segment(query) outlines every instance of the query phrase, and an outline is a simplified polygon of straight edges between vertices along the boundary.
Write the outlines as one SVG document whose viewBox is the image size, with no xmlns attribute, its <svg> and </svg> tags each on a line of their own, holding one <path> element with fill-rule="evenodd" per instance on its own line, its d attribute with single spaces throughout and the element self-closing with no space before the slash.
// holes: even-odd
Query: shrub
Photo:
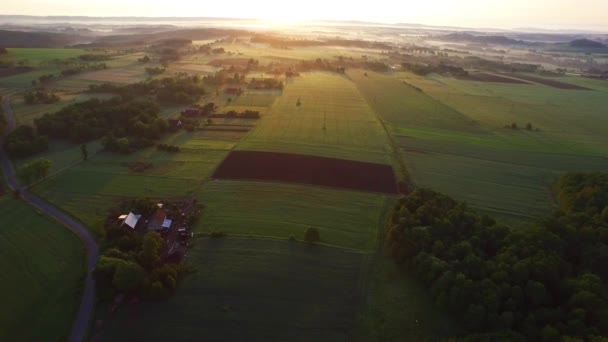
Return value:
<svg viewBox="0 0 608 342">
<path fill-rule="evenodd" d="M 304 241 L 311 243 L 319 242 L 321 241 L 320 234 L 318 229 L 314 227 L 309 227 L 306 231 L 304 237 Z"/>
</svg>

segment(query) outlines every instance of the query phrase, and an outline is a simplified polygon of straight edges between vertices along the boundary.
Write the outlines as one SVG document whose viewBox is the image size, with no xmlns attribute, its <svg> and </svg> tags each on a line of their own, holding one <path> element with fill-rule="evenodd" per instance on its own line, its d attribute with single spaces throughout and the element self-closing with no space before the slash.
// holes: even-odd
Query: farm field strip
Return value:
<svg viewBox="0 0 608 342">
<path fill-rule="evenodd" d="M 255 129 L 236 147 L 240 150 L 265 150 L 297 153 L 384 163 L 390 162 L 390 144 L 385 132 L 372 110 L 362 98 L 354 85 L 343 77 L 327 73 L 307 73 L 287 83 L 283 91 L 283 95 L 276 100 L 267 114 L 263 116 Z M 302 105 L 297 106 L 298 99 Z"/>
<path fill-rule="evenodd" d="M 198 197 L 206 207 L 197 229 L 207 232 L 220 231 L 228 234 L 251 235 L 302 239 L 305 230 L 310 226 L 319 228 L 322 243 L 363 250 L 368 250 L 374 247 L 379 223 L 386 213 L 387 206 L 394 200 L 393 196 L 365 193 L 291 184 L 220 180 L 206 183 Z"/>
<path fill-rule="evenodd" d="M 436 128 L 475 133 L 480 133 L 484 131 L 470 118 L 426 94 L 415 89 L 394 76 L 372 72 L 365 72 L 361 70 L 348 70 L 347 75 L 356 85 L 361 93 L 380 118 L 392 127 L 413 126 L 418 126 L 430 129 Z"/>
<path fill-rule="evenodd" d="M 514 77 L 520 79 L 537 83 L 547 86 L 560 89 L 573 90 L 590 90 L 590 89 L 580 86 L 573 84 L 566 83 L 547 78 L 539 77 L 528 75 L 517 73 L 519 74 L 505 74 L 510 77 Z"/>
</svg>

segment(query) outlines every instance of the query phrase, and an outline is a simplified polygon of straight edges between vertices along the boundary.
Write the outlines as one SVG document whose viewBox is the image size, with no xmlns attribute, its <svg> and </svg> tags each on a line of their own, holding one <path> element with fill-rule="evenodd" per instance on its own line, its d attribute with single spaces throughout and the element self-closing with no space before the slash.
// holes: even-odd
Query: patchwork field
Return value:
<svg viewBox="0 0 608 342">
<path fill-rule="evenodd" d="M 94 334 L 94 340 L 128 341 L 133 340 L 160 341 L 190 341 L 193 337 L 203 334 L 205 339 L 213 341 L 237 341 L 246 336 L 249 341 L 349 341 L 357 309 L 359 269 L 362 259 L 361 254 L 339 249 L 278 240 L 250 238 L 204 239 L 195 241 L 196 246 L 189 255 L 189 260 L 196 267 L 196 271 L 185 279 L 176 295 L 167 302 L 126 305 L 113 314 L 100 310 L 97 318 L 103 320 L 103 327 Z"/>
<path fill-rule="evenodd" d="M 391 150 L 389 140 L 383 127 L 351 81 L 344 77 L 328 73 L 307 73 L 290 81 L 284 88 L 282 96 L 276 100 L 268 113 L 260 121 L 257 127 L 236 147 L 240 150 L 251 150 L 296 153 L 391 164 Z M 299 100 L 301 105 L 297 105 Z"/>
<path fill-rule="evenodd" d="M 390 126 L 395 127 L 407 126 L 424 127 L 428 129 L 446 129 L 469 132 L 477 132 L 481 131 L 476 122 L 467 117 L 463 114 L 405 83 L 398 78 L 391 75 L 359 70 L 348 70 L 347 75 L 356 85 L 367 102 L 371 106 L 378 116 Z"/>
<path fill-rule="evenodd" d="M 601 107 L 608 106 L 608 98 L 604 91 L 576 91 L 556 89 L 537 84 L 505 84 L 459 80 L 433 75 L 425 78 L 406 73 L 389 75 L 368 72 L 367 77 L 356 71 L 348 72 L 377 114 L 386 121 L 402 150 L 409 173 L 418 186 L 430 187 L 470 203 L 475 207 L 510 222 L 535 219 L 552 211 L 553 200 L 551 186 L 559 173 L 566 171 L 598 171 L 608 168 L 607 137 L 600 132 L 599 123 L 608 125 L 608 117 L 602 114 Z M 514 122 L 519 123 L 519 130 L 506 129 L 502 126 Z M 524 128 L 529 121 L 533 126 L 532 131 Z"/>
<path fill-rule="evenodd" d="M 84 247 L 78 238 L 68 230 L 34 210 L 26 204 L 8 197 L 0 197 L 0 267 L 2 271 L 0 278 L 0 290 L 4 296 L 0 308 L 0 341 L 59 341 L 67 338 L 80 302 L 84 273 Z"/>
</svg>

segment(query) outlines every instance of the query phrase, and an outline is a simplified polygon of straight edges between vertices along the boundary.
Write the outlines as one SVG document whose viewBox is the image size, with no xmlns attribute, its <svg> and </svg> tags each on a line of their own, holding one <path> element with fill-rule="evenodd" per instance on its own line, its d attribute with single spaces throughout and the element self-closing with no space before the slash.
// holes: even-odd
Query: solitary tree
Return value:
<svg viewBox="0 0 608 342">
<path fill-rule="evenodd" d="M 304 240 L 307 242 L 312 243 L 321 241 L 320 234 L 317 228 L 313 227 L 309 227 L 306 231 L 305 233 Z"/>
<path fill-rule="evenodd" d="M 87 161 L 88 159 L 88 153 L 87 146 L 88 145 L 85 144 L 81 145 L 81 151 L 83 158 L 84 161 Z"/>
<path fill-rule="evenodd" d="M 531 131 L 532 131 L 533 128 L 531 123 L 527 123 L 526 128 L 526 130 Z"/>
</svg>

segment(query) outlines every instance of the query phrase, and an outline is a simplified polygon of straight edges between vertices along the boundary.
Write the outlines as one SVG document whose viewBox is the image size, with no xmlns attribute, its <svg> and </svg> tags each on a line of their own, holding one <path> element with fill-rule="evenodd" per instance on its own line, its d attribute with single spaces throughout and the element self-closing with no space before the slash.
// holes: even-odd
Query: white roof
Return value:
<svg viewBox="0 0 608 342">
<path fill-rule="evenodd" d="M 167 229 L 171 227 L 172 223 L 172 220 L 168 219 L 165 219 L 162 225 L 163 228 L 167 228 Z"/>
<path fill-rule="evenodd" d="M 123 220 L 127 218 L 128 216 L 127 214 L 123 214 L 118 217 L 119 220 Z"/>
<path fill-rule="evenodd" d="M 141 217 L 141 215 L 136 215 L 131 212 L 130 212 L 123 223 L 124 224 L 125 224 L 131 228 L 134 229 L 137 224 L 137 223 Z"/>
</svg>

